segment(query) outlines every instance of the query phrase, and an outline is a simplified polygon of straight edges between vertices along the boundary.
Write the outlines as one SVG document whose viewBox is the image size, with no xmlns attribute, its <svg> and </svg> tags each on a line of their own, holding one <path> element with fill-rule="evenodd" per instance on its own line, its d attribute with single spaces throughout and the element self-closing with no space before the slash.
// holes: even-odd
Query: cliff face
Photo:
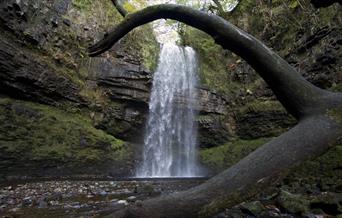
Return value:
<svg viewBox="0 0 342 218">
<path fill-rule="evenodd" d="M 47 1 L 9 0 L 0 3 L 0 28 L 2 32 L 0 36 L 0 165 L 0 174 L 2 179 L 20 177 L 84 175 L 100 175 L 123 176 L 132 175 L 137 162 L 140 158 L 144 125 L 148 112 L 148 104 L 152 82 L 152 73 L 156 66 L 159 50 L 159 46 L 154 37 L 150 25 L 140 28 L 121 40 L 111 51 L 100 57 L 90 59 L 87 55 L 87 47 L 100 38 L 102 33 L 123 19 L 108 0 L 92 1 L 70 0 Z M 200 143 L 204 146 L 216 145 L 226 140 L 219 139 L 208 142 L 206 135 L 210 132 L 225 135 L 225 130 L 226 100 L 219 95 L 207 89 L 200 88 L 197 108 L 200 112 L 199 124 L 201 131 Z"/>
<path fill-rule="evenodd" d="M 2 33 L 0 37 L 0 67 L 1 117 L 0 132 L 1 168 L 0 173 L 2 178 L 33 176 L 90 175 L 104 174 L 109 175 L 120 175 L 134 168 L 132 158 L 134 154 L 133 144 L 116 139 L 116 135 L 101 130 L 95 125 L 99 115 L 108 111 L 110 101 L 105 91 L 98 83 L 90 65 L 95 65 L 86 54 L 87 45 L 98 37 L 98 33 L 102 32 L 111 25 L 119 22 L 120 17 L 107 1 L 98 1 L 94 2 L 61 0 L 57 1 L 26 1 L 5 1 L 0 4 L 0 25 Z M 140 53 L 135 56 L 137 66 L 144 69 L 150 67 L 141 60 L 152 61 L 155 57 L 148 57 Z M 114 66 L 122 58 L 111 55 L 108 59 Z M 152 50 L 159 47 L 156 43 L 147 49 Z M 134 45 L 139 47 L 144 43 L 142 39 Z M 130 44 L 123 42 L 126 50 L 130 50 Z M 148 40 L 154 40 L 151 34 Z M 147 29 L 142 31 L 151 32 Z"/>
</svg>

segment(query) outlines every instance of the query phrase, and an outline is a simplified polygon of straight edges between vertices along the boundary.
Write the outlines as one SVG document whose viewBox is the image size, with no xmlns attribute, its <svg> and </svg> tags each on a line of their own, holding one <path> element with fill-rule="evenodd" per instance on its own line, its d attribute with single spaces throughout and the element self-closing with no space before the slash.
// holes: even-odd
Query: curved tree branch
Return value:
<svg viewBox="0 0 342 218">
<path fill-rule="evenodd" d="M 117 9 L 120 14 L 124 17 L 126 17 L 126 16 L 128 13 L 126 10 L 119 1 L 120 0 L 112 0 L 112 2 Z"/>
<path fill-rule="evenodd" d="M 328 7 L 335 3 L 340 3 L 338 4 L 342 5 L 342 0 L 311 0 L 311 2 L 314 6 L 315 7 L 317 8 Z"/>
<path fill-rule="evenodd" d="M 219 44 L 224 48 L 232 51 L 247 61 L 261 76 L 267 83 L 280 101 L 288 111 L 298 119 L 306 116 L 315 112 L 319 113 L 327 109 L 323 107 L 314 107 L 318 98 L 326 98 L 332 94 L 314 86 L 303 78 L 295 69 L 279 56 L 257 39 L 223 19 L 217 16 L 204 13 L 185 6 L 175 5 L 155 5 L 144 9 L 135 13 L 131 14 L 102 40 L 89 48 L 90 56 L 96 56 L 108 50 L 115 43 L 129 32 L 136 27 L 161 18 L 168 19 L 166 18 L 177 20 L 199 29 L 211 35 L 215 40 Z"/>
<path fill-rule="evenodd" d="M 329 92 L 318 88 L 307 81 L 292 67 L 288 63 L 258 40 L 252 36 L 234 26 L 220 17 L 200 12 L 184 6 L 172 5 L 158 5 L 149 7 L 138 12 L 128 15 L 123 22 L 116 27 L 109 35 L 89 49 L 90 55 L 95 56 L 108 50 L 115 43 L 134 28 L 157 19 L 165 18 L 174 19 L 180 21 L 204 31 L 213 37 L 223 48 L 231 50 L 246 60 L 264 79 L 287 110 L 299 120 L 299 124 L 287 132 L 267 143 L 243 159 L 235 165 L 201 185 L 184 192 L 176 193 L 145 201 L 141 206 L 131 206 L 110 216 L 114 217 L 188 217 L 209 216 L 225 207 L 232 206 L 252 196 L 282 177 L 289 168 L 310 158 L 320 155 L 341 138 L 342 134 L 342 94 Z"/>
</svg>

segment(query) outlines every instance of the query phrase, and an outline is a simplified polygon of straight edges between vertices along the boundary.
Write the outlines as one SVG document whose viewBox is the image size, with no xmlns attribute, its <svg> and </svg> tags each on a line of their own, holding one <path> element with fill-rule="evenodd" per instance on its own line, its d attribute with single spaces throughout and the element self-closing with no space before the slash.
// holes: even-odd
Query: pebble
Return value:
<svg viewBox="0 0 342 218">
<path fill-rule="evenodd" d="M 68 217 L 77 211 L 88 211 L 92 218 L 94 213 L 99 212 L 105 208 L 122 205 L 126 205 L 133 203 L 141 205 L 141 200 L 136 199 L 143 199 L 150 196 L 143 192 L 139 193 L 134 192 L 137 188 L 146 185 L 146 184 L 160 189 L 160 186 L 166 186 L 162 188 L 170 193 L 170 190 L 179 191 L 179 186 L 171 186 L 168 184 L 151 182 L 131 181 L 121 182 L 123 181 L 46 181 L 44 182 L 38 182 L 22 184 L 0 188 L 0 210 L 1 214 L 5 214 L 12 217 L 19 213 L 21 214 L 25 214 L 25 210 L 35 210 L 48 209 L 61 210 Z M 190 188 L 183 185 L 183 189 Z M 123 196 L 128 196 L 124 199 L 122 199 Z"/>
<path fill-rule="evenodd" d="M 16 212 L 20 210 L 20 208 L 13 208 L 8 211 L 12 212 Z"/>
<path fill-rule="evenodd" d="M 127 201 L 132 202 L 136 200 L 136 197 L 135 196 L 131 196 L 127 198 Z"/>
<path fill-rule="evenodd" d="M 116 203 L 121 204 L 128 205 L 128 202 L 125 200 L 120 200 Z"/>
<path fill-rule="evenodd" d="M 39 200 L 38 204 L 38 208 L 46 208 L 48 205 L 46 201 L 44 200 L 46 199 L 42 199 L 40 200 Z"/>
<path fill-rule="evenodd" d="M 99 194 L 103 196 L 107 195 L 107 192 L 105 191 L 101 191 Z"/>
</svg>

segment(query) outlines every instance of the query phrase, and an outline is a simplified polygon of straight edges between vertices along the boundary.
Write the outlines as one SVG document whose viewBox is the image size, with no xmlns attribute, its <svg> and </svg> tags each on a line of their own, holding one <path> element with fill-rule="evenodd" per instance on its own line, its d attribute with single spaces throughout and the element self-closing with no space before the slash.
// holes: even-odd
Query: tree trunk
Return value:
<svg viewBox="0 0 342 218">
<path fill-rule="evenodd" d="M 320 89 L 307 81 L 292 67 L 279 56 L 254 37 L 243 31 L 218 16 L 207 14 L 184 6 L 172 5 L 156 5 L 128 15 L 125 20 L 102 40 L 88 49 L 91 56 L 98 55 L 110 49 L 112 45 L 136 27 L 161 18 L 178 20 L 201 30 L 212 36 L 223 48 L 231 50 L 244 59 L 253 67 L 268 84 L 287 111 L 297 118 L 299 122 L 295 127 L 256 150 L 233 166 L 199 186 L 193 188 L 187 191 L 172 194 L 145 201 L 140 205 L 134 205 L 110 215 L 114 217 L 195 217 L 201 216 L 207 217 L 219 212 L 225 208 L 233 206 L 253 196 L 265 188 L 282 178 L 290 168 L 308 159 L 320 155 L 340 140 L 342 135 L 342 93 L 335 93 Z"/>
<path fill-rule="evenodd" d="M 335 3 L 340 3 L 338 4 L 342 5 L 342 0 L 311 0 L 311 3 L 317 8 L 328 7 Z"/>
</svg>

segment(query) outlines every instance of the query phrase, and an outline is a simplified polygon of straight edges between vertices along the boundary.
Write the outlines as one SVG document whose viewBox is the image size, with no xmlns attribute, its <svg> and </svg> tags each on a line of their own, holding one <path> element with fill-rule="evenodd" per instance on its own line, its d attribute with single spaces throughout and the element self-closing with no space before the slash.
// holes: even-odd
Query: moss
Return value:
<svg viewBox="0 0 342 218">
<path fill-rule="evenodd" d="M 7 159 L 13 159 L 11 163 L 4 164 L 2 167 L 13 167 L 27 164 L 42 163 L 65 163 L 70 167 L 83 163 L 89 164 L 89 162 L 103 163 L 107 161 L 120 161 L 124 157 L 125 149 L 124 142 L 93 127 L 89 118 L 78 113 L 71 113 L 49 106 L 29 102 L 14 100 L 6 98 L 0 98 L 0 149 L 3 155 L 6 155 Z"/>
<path fill-rule="evenodd" d="M 330 89 L 331 91 L 338 92 L 342 92 L 342 83 L 337 83 L 339 84 L 333 84 L 331 88 Z"/>
<path fill-rule="evenodd" d="M 242 113 L 252 112 L 269 111 L 284 111 L 285 114 L 286 112 L 284 108 L 279 101 L 269 100 L 262 101 L 260 100 L 256 100 L 251 102 L 250 102 L 242 107 L 238 108 L 239 112 Z"/>
<path fill-rule="evenodd" d="M 235 114 L 237 127 L 236 132 L 239 137 L 245 139 L 253 139 L 263 137 L 273 137 L 278 136 L 291 128 L 297 123 L 296 119 L 291 116 L 287 112 L 279 102 L 274 100 L 254 100 L 241 107 L 238 107 Z"/>
<path fill-rule="evenodd" d="M 324 154 L 314 159 L 307 161 L 293 169 L 291 174 L 287 178 L 287 183 L 292 183 L 293 188 L 296 189 L 294 185 L 299 184 L 313 184 L 318 187 L 323 191 L 333 191 L 342 187 L 342 145 L 338 145 L 333 147 L 328 151 Z"/>
<path fill-rule="evenodd" d="M 310 205 L 310 202 L 306 199 L 304 198 L 300 195 L 292 194 L 286 191 L 284 191 L 282 190 L 279 195 L 278 198 L 278 202 L 282 208 L 284 208 L 289 212 L 292 214 L 303 214 L 307 212 Z"/>
<path fill-rule="evenodd" d="M 210 88 L 226 94 L 230 90 L 234 90 L 235 86 L 228 82 L 229 80 L 229 75 L 227 72 L 228 70 L 226 66 L 226 58 L 224 54 L 224 50 L 218 45 L 215 42 L 210 36 L 203 32 L 193 28 L 185 26 L 182 26 L 182 29 L 180 30 L 182 38 L 182 44 L 191 46 L 197 51 L 199 60 L 200 70 L 200 76 L 201 84 Z"/>
<path fill-rule="evenodd" d="M 221 171 L 231 166 L 256 149 L 261 145 L 265 144 L 271 138 L 260 138 L 253 140 L 238 140 L 231 142 L 225 144 L 214 148 L 204 149 L 200 151 L 200 159 L 202 163 L 210 168 L 216 172 Z"/>
<path fill-rule="evenodd" d="M 342 109 L 341 107 L 339 108 L 331 109 L 327 111 L 327 114 L 330 118 L 339 123 L 342 123 Z"/>
<path fill-rule="evenodd" d="M 152 29 L 150 25 L 144 25 L 144 26 L 137 28 L 128 34 L 121 42 L 122 46 L 127 53 L 139 57 L 141 62 L 148 70 L 153 71 L 156 67 L 159 51 L 159 45 L 156 40 Z M 81 17 L 72 19 L 81 24 L 92 23 L 95 19 L 98 26 L 96 31 L 102 33 L 115 26 L 124 19 L 123 18 L 112 4 L 112 2 L 107 0 L 90 1 L 86 0 L 73 0 L 74 5 L 80 10 Z M 124 6 L 129 11 L 135 11 L 135 6 L 128 2 L 126 2 Z M 82 42 L 79 47 L 81 48 L 86 47 Z M 82 56 L 87 59 L 87 54 L 82 54 Z"/>
<path fill-rule="evenodd" d="M 137 28 L 129 33 L 123 40 L 123 46 L 125 50 L 128 54 L 133 54 L 140 59 L 141 63 L 146 67 L 146 69 L 153 72 L 157 68 L 158 56 L 160 50 L 160 46 L 153 34 L 153 31 L 150 25 L 144 25 L 144 26 Z"/>
<path fill-rule="evenodd" d="M 103 106 L 107 104 L 109 100 L 107 98 L 104 90 L 100 88 L 96 87 L 92 87 L 84 86 L 83 87 L 79 94 L 89 100 L 91 105 L 99 105 L 99 104 Z"/>
<path fill-rule="evenodd" d="M 72 3 L 73 5 L 81 10 L 88 10 L 90 9 L 92 0 L 72 0 Z"/>
</svg>

